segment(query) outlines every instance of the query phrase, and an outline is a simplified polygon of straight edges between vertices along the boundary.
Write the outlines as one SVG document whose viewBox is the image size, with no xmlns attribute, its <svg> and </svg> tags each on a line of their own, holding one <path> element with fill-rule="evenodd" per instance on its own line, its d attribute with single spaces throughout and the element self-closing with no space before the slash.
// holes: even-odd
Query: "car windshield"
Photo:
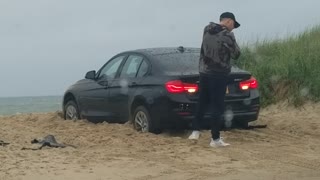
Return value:
<svg viewBox="0 0 320 180">
<path fill-rule="evenodd" d="M 185 75 L 198 74 L 199 72 L 198 68 L 199 66 L 199 61 L 200 53 L 198 52 L 187 52 L 183 53 L 174 53 L 166 54 L 156 55 L 161 72 L 166 75 Z"/>
</svg>

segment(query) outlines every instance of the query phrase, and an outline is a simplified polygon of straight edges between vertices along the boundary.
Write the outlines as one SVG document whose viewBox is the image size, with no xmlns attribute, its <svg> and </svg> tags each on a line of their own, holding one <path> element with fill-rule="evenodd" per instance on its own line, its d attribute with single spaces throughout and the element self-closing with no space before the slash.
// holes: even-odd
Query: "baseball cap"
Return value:
<svg viewBox="0 0 320 180">
<path fill-rule="evenodd" d="M 236 20 L 234 14 L 230 12 L 225 12 L 220 15 L 220 20 L 224 18 L 229 18 L 233 20 L 234 20 L 235 23 L 234 26 L 236 28 L 240 27 L 240 25 Z"/>
</svg>

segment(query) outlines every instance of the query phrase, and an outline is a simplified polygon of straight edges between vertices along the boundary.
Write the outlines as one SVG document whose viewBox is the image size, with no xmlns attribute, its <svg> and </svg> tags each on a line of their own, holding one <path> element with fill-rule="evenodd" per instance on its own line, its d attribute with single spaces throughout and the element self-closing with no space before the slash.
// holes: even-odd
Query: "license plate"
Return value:
<svg viewBox="0 0 320 180">
<path fill-rule="evenodd" d="M 226 94 L 229 94 L 229 89 L 227 85 L 226 90 Z"/>
</svg>

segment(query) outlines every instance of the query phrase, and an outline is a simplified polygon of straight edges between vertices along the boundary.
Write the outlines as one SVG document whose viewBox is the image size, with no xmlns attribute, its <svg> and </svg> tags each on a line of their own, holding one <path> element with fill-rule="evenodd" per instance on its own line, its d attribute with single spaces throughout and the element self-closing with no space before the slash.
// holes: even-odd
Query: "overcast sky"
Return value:
<svg viewBox="0 0 320 180">
<path fill-rule="evenodd" d="M 240 44 L 266 38 L 277 38 L 300 32 L 307 28 L 320 23 L 320 0 L 227 0 L 118 0 L 0 0 L 0 97 L 13 96 L 27 96 L 62 95 L 67 87 L 84 76 L 87 71 L 99 68 L 112 56 L 121 51 L 143 48 L 156 47 L 175 47 L 179 46 L 200 47 L 203 27 L 211 21 L 218 21 L 220 14 L 225 11 L 232 11 L 236 16 L 237 20 L 241 23 L 241 27 L 235 31 L 236 38 Z"/>
</svg>

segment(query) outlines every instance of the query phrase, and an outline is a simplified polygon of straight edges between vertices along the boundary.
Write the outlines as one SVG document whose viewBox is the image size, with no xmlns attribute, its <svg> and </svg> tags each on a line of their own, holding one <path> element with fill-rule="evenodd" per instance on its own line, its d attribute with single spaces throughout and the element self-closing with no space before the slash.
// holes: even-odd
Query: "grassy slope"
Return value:
<svg viewBox="0 0 320 180">
<path fill-rule="evenodd" d="M 239 61 L 236 62 L 238 66 L 250 71 L 259 81 L 263 105 L 267 105 L 281 101 L 287 100 L 295 105 L 300 105 L 307 100 L 311 100 L 318 101 L 320 98 L 320 26 L 306 31 L 296 36 L 293 36 L 283 40 L 261 41 L 254 44 L 254 47 L 247 47 L 242 49 L 242 55 Z"/>
</svg>

